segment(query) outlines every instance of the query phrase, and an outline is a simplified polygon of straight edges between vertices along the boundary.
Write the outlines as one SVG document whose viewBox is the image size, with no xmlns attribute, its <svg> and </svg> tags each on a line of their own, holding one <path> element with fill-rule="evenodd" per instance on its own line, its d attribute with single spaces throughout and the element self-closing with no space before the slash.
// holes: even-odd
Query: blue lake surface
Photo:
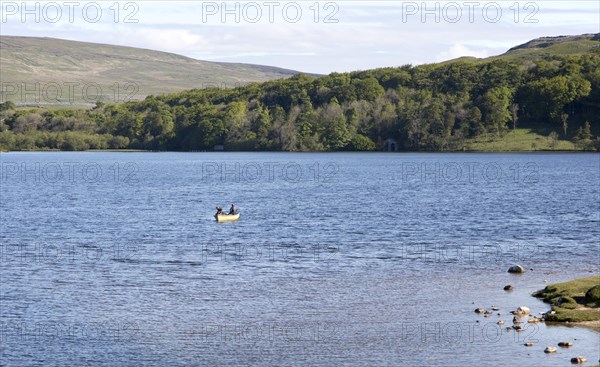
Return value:
<svg viewBox="0 0 600 367">
<path fill-rule="evenodd" d="M 0 363 L 4 366 L 188 366 L 242 366 L 247 365 L 310 366 L 569 366 L 571 357 L 583 355 L 593 364 L 600 358 L 600 335 L 589 328 L 526 323 L 522 333 L 505 330 L 513 321 L 509 312 L 525 304 L 537 315 L 550 307 L 530 295 L 550 283 L 599 274 L 600 202 L 600 154 L 416 154 L 186 153 L 0 153 L 0 309 L 1 325 Z M 241 209 L 241 219 L 234 223 L 216 223 L 213 217 L 217 204 L 227 209 L 233 202 Z M 568 339 L 575 346 L 547 356 L 542 349 Z M 516 262 L 529 269 L 524 275 L 508 275 L 507 268 Z M 473 313 L 475 307 L 500 308 L 488 319 Z M 507 283 L 514 286 L 512 293 L 502 290 Z M 522 346 L 525 340 L 535 342 L 533 347 Z"/>
</svg>

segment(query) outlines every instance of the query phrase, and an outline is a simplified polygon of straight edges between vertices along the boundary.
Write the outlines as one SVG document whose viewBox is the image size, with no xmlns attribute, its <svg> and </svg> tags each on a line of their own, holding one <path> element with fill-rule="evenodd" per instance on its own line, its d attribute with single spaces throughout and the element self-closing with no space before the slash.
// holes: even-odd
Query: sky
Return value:
<svg viewBox="0 0 600 367">
<path fill-rule="evenodd" d="M 600 1 L 387 1 L 164 1 L 42 1 L 30 2 L 1 0 L 0 5 L 0 34 L 59 38 L 72 40 L 138 47 L 175 53 L 202 60 L 226 62 L 240 62 L 276 66 L 305 72 L 323 74 L 411 64 L 433 63 L 464 56 L 486 57 L 504 53 L 510 48 L 538 37 L 592 33 L 600 33 Z"/>
</svg>

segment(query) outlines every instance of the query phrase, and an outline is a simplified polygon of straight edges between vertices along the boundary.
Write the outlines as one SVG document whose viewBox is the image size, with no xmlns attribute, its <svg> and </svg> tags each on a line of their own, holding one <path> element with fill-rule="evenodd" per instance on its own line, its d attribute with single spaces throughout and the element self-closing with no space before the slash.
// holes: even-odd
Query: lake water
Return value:
<svg viewBox="0 0 600 367">
<path fill-rule="evenodd" d="M 1 365 L 6 366 L 130 365 L 167 366 L 207 365 L 348 366 L 569 366 L 571 357 L 583 355 L 592 363 L 599 359 L 599 334 L 589 329 L 529 323 L 521 334 L 504 329 L 513 322 L 509 311 L 526 304 L 536 314 L 550 308 L 529 294 L 551 283 L 599 273 L 600 154 L 400 154 L 186 153 L 94 153 L 1 153 L 0 271 Z M 227 209 L 234 202 L 242 211 L 240 222 L 218 224 L 212 216 L 217 204 Z M 542 349 L 566 339 L 575 342 L 573 347 L 548 356 Z M 490 319 L 474 314 L 475 307 L 500 308 Z M 524 275 L 508 275 L 507 270 L 515 262 L 529 269 Z M 512 293 L 502 290 L 507 283 L 514 286 Z M 525 340 L 535 342 L 533 347 L 522 346 Z M 508 321 L 502 328 L 497 320 Z"/>
</svg>

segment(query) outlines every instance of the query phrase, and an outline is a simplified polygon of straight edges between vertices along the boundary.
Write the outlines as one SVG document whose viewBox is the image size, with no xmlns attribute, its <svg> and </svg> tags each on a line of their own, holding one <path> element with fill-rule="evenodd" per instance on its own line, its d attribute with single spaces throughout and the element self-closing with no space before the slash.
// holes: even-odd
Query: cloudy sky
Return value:
<svg viewBox="0 0 600 367">
<path fill-rule="evenodd" d="M 78 1 L 28 2 L 2 0 L 0 34 L 62 38 L 73 40 L 131 46 L 171 52 L 203 60 L 263 64 L 322 74 L 382 67 L 436 62 L 463 56 L 485 57 L 502 53 L 511 47 L 537 37 L 600 32 L 600 1 L 441 1 L 257 1 L 253 2 L 191 1 Z"/>
</svg>

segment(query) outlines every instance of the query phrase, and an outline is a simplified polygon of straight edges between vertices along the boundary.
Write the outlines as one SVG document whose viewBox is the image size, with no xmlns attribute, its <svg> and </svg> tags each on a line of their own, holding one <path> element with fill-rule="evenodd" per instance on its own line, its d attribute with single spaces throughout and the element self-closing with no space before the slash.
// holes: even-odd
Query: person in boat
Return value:
<svg viewBox="0 0 600 367">
<path fill-rule="evenodd" d="M 229 212 L 229 215 L 232 215 L 237 214 L 237 208 L 235 204 L 232 204 Z"/>
<path fill-rule="evenodd" d="M 216 215 L 220 215 L 224 213 L 223 212 L 222 208 L 218 207 L 216 207 L 217 212 Z"/>
</svg>

